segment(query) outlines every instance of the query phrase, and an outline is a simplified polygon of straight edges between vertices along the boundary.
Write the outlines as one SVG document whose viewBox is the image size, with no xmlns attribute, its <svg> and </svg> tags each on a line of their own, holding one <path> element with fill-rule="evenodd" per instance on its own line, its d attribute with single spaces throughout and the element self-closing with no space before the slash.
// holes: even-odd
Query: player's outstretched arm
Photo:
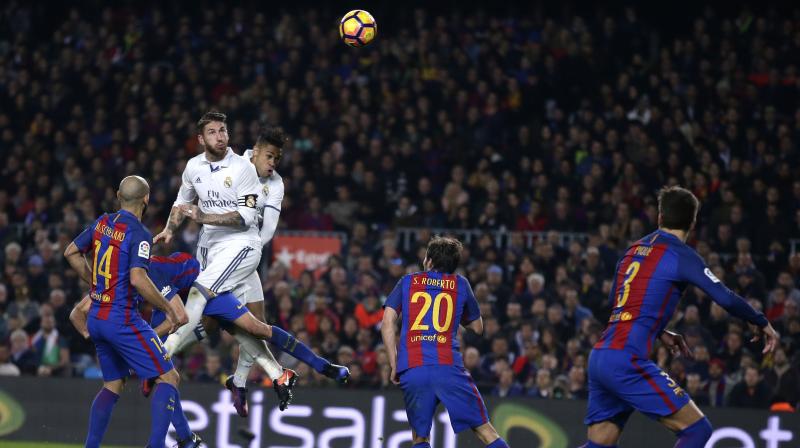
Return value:
<svg viewBox="0 0 800 448">
<path fill-rule="evenodd" d="M 90 336 L 88 331 L 87 322 L 87 318 L 91 303 L 90 298 L 87 294 L 81 301 L 76 304 L 70 313 L 69 318 L 71 322 L 78 332 L 87 340 Z"/>
<path fill-rule="evenodd" d="M 199 224 L 204 224 L 233 227 L 243 227 L 246 225 L 246 221 L 242 214 L 238 211 L 235 211 L 219 214 L 204 213 L 197 205 L 182 205 L 178 207 L 181 215 L 193 220 Z"/>
<path fill-rule="evenodd" d="M 178 309 L 172 307 L 155 286 L 144 268 L 136 267 L 131 268 L 131 284 L 144 299 L 149 303 L 166 314 L 168 320 L 175 324 L 176 328 L 185 324 L 188 320 L 186 313 L 182 308 Z"/>
<path fill-rule="evenodd" d="M 698 254 L 692 251 L 680 254 L 678 269 L 681 279 L 697 286 L 707 294 L 717 303 L 732 315 L 746 321 L 759 329 L 760 333 L 765 335 L 766 339 L 765 353 L 774 349 L 773 339 L 777 342 L 778 336 L 763 313 L 756 310 L 743 298 L 732 291 L 723 284 L 703 262 Z"/>
<path fill-rule="evenodd" d="M 398 315 L 395 309 L 389 306 L 385 306 L 381 328 L 381 333 L 384 345 L 386 347 L 391 369 L 390 379 L 394 385 L 399 384 L 399 380 L 397 377 L 397 345 L 396 322 Z"/>
<path fill-rule="evenodd" d="M 70 265 L 77 273 L 79 277 L 88 284 L 91 284 L 91 270 L 85 257 L 76 244 L 73 242 L 65 249 L 64 255 Z"/>
<path fill-rule="evenodd" d="M 153 244 L 157 243 L 162 240 L 169 245 L 174 235 L 174 233 L 180 226 L 186 217 L 181 212 L 180 206 L 173 206 L 164 229 L 153 238 Z"/>
</svg>

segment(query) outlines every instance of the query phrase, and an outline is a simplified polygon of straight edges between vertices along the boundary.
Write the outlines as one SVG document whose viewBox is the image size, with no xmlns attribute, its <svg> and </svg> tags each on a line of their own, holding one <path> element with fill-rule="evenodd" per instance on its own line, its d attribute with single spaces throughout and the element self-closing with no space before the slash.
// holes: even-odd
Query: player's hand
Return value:
<svg viewBox="0 0 800 448">
<path fill-rule="evenodd" d="M 174 308 L 175 313 L 176 317 L 175 324 L 179 327 L 184 325 L 188 323 L 188 316 L 186 312 L 183 303 L 179 300 L 169 302 L 170 306 Z"/>
<path fill-rule="evenodd" d="M 184 216 L 195 221 L 200 224 L 204 223 L 203 222 L 204 214 L 197 205 L 191 204 L 178 205 L 180 213 Z"/>
<path fill-rule="evenodd" d="M 761 353 L 765 354 L 773 352 L 779 343 L 780 337 L 776 330 L 769 323 L 763 328 L 751 325 L 754 335 L 750 342 L 758 342 L 763 336 L 764 340 L 764 348 Z"/>
<path fill-rule="evenodd" d="M 158 234 L 153 238 L 153 244 L 155 244 L 162 240 L 167 244 L 168 244 L 172 241 L 173 237 L 173 232 L 169 230 L 169 229 L 165 227 L 163 231 Z"/>
<path fill-rule="evenodd" d="M 90 338 L 90 335 L 88 331 L 89 330 L 83 329 L 79 331 L 81 332 L 80 333 L 83 338 L 87 340 Z"/>
<path fill-rule="evenodd" d="M 398 385 L 401 383 L 397 374 L 396 367 L 392 367 L 391 370 L 390 376 L 390 380 L 394 385 Z"/>
<path fill-rule="evenodd" d="M 683 336 L 677 333 L 665 330 L 659 337 L 661 341 L 669 350 L 674 356 L 679 354 L 689 359 L 693 359 L 693 352 L 686 342 Z"/>
</svg>

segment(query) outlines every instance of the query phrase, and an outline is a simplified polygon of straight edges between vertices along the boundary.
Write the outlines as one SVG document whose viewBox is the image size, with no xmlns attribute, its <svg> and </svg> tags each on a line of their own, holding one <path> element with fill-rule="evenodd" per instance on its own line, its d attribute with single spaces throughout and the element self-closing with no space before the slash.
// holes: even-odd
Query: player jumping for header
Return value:
<svg viewBox="0 0 800 448">
<path fill-rule="evenodd" d="M 198 142 L 205 152 L 190 159 L 182 175 L 182 184 L 164 230 L 154 238 L 155 243 L 162 240 L 168 243 L 186 216 L 203 225 L 197 250 L 202 269 L 188 294 L 186 305 L 189 323 L 168 338 L 164 344 L 171 356 L 193 339 L 193 333 L 201 319 L 204 307 L 219 294 L 232 291 L 243 284 L 256 269 L 260 261 L 262 247 L 259 232 L 256 204 L 262 188 L 254 165 L 235 154 L 228 144 L 227 116 L 218 112 L 208 112 L 197 122 Z M 272 380 L 282 410 L 291 402 L 293 386 L 297 380 L 296 373 L 279 365 L 270 352 L 259 353 L 264 361 L 261 365 Z"/>
<path fill-rule="evenodd" d="M 763 314 L 752 308 L 747 302 L 723 285 L 704 263 L 698 254 L 684 243 L 695 224 L 700 201 L 689 191 L 679 187 L 666 187 L 659 192 L 659 229 L 632 245 L 618 263 L 610 298 L 613 303 L 613 310 L 608 326 L 590 354 L 588 370 L 589 382 L 589 400 L 585 423 L 588 427 L 588 441 L 582 448 L 599 448 L 616 447 L 624 425 L 634 409 L 658 421 L 678 435 L 676 448 L 703 448 L 713 432 L 711 424 L 686 393 L 649 358 L 653 342 L 658 338 L 673 352 L 691 356 L 690 350 L 681 336 L 664 330 L 670 320 L 684 291 L 690 284 L 697 286 L 731 314 L 752 324 L 756 333 L 754 340 L 765 337 L 764 354 L 773 351 L 778 341 L 778 335 Z"/>
<path fill-rule="evenodd" d="M 397 284 L 386 300 L 381 331 L 384 343 L 388 350 L 391 369 L 391 381 L 401 386 L 404 396 L 408 420 L 412 429 L 414 448 L 431 448 L 429 436 L 436 408 L 439 402 L 443 403 L 448 412 L 453 430 L 457 433 L 470 428 L 487 448 L 508 448 L 507 444 L 498 434 L 489 421 L 487 409 L 469 373 L 465 370 L 457 339 L 458 326 L 461 322 L 480 335 L 483 331 L 483 324 L 478 304 L 468 281 L 460 275 L 453 274 L 460 261 L 462 244 L 453 238 L 434 237 L 429 243 L 423 265 L 426 271 L 405 275 Z M 398 343 L 396 329 L 396 319 L 402 314 L 400 338 Z"/>
<path fill-rule="evenodd" d="M 275 170 L 283 155 L 283 147 L 288 138 L 280 128 L 267 127 L 262 129 L 252 150 L 248 150 L 240 157 L 255 166 L 261 188 L 256 204 L 257 215 L 259 223 L 259 234 L 262 246 L 266 246 L 273 238 L 278 224 L 284 192 L 283 179 Z M 255 339 L 249 335 L 236 333 L 241 348 L 235 372 L 225 384 L 233 396 L 233 402 L 238 414 L 244 418 L 248 415 L 246 380 L 254 361 L 263 367 L 272 357 L 264 340 Z M 314 368 L 317 372 L 343 383 L 349 379 L 349 371 L 346 367 L 333 364 L 313 353 L 307 346 L 279 327 L 266 325 L 267 339 L 284 351 Z M 244 286 L 235 291 L 238 297 L 258 320 L 264 322 L 264 295 L 261 281 L 258 272 L 254 270 L 246 280 Z"/>
</svg>

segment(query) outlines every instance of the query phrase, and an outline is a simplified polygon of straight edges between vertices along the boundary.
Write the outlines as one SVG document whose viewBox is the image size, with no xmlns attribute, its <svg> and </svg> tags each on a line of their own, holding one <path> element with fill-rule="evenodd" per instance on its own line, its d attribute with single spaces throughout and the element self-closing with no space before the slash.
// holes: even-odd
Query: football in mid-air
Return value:
<svg viewBox="0 0 800 448">
<path fill-rule="evenodd" d="M 347 45 L 354 47 L 360 47 L 368 44 L 374 39 L 377 33 L 377 25 L 375 20 L 371 14 L 363 10 L 352 10 L 345 14 L 341 20 L 339 28 L 340 36 Z"/>
</svg>

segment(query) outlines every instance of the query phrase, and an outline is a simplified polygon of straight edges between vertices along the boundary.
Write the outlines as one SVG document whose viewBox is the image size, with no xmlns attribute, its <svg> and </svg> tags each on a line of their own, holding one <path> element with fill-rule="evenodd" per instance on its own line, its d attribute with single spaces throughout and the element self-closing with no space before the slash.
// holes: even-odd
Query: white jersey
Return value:
<svg viewBox="0 0 800 448">
<path fill-rule="evenodd" d="M 281 205 L 284 194 L 284 184 L 281 176 L 274 169 L 271 177 L 259 177 L 259 181 L 261 188 L 256 203 L 256 207 L 258 224 L 261 240 L 264 245 L 268 243 L 274 233 L 278 218 L 281 212 Z M 253 150 L 248 148 L 241 157 L 249 163 L 252 157 Z M 277 215 L 266 215 L 275 213 Z"/>
<path fill-rule="evenodd" d="M 224 158 L 218 162 L 209 162 L 203 152 L 188 161 L 182 176 L 182 183 L 174 205 L 192 204 L 197 198 L 200 211 L 210 214 L 222 214 L 237 210 L 242 217 L 244 226 L 240 227 L 222 226 L 203 224 L 200 246 L 208 247 L 218 242 L 231 241 L 244 241 L 254 244 L 259 241 L 259 224 L 256 215 L 256 207 L 262 188 L 253 164 L 239 156 L 229 147 Z"/>
</svg>

